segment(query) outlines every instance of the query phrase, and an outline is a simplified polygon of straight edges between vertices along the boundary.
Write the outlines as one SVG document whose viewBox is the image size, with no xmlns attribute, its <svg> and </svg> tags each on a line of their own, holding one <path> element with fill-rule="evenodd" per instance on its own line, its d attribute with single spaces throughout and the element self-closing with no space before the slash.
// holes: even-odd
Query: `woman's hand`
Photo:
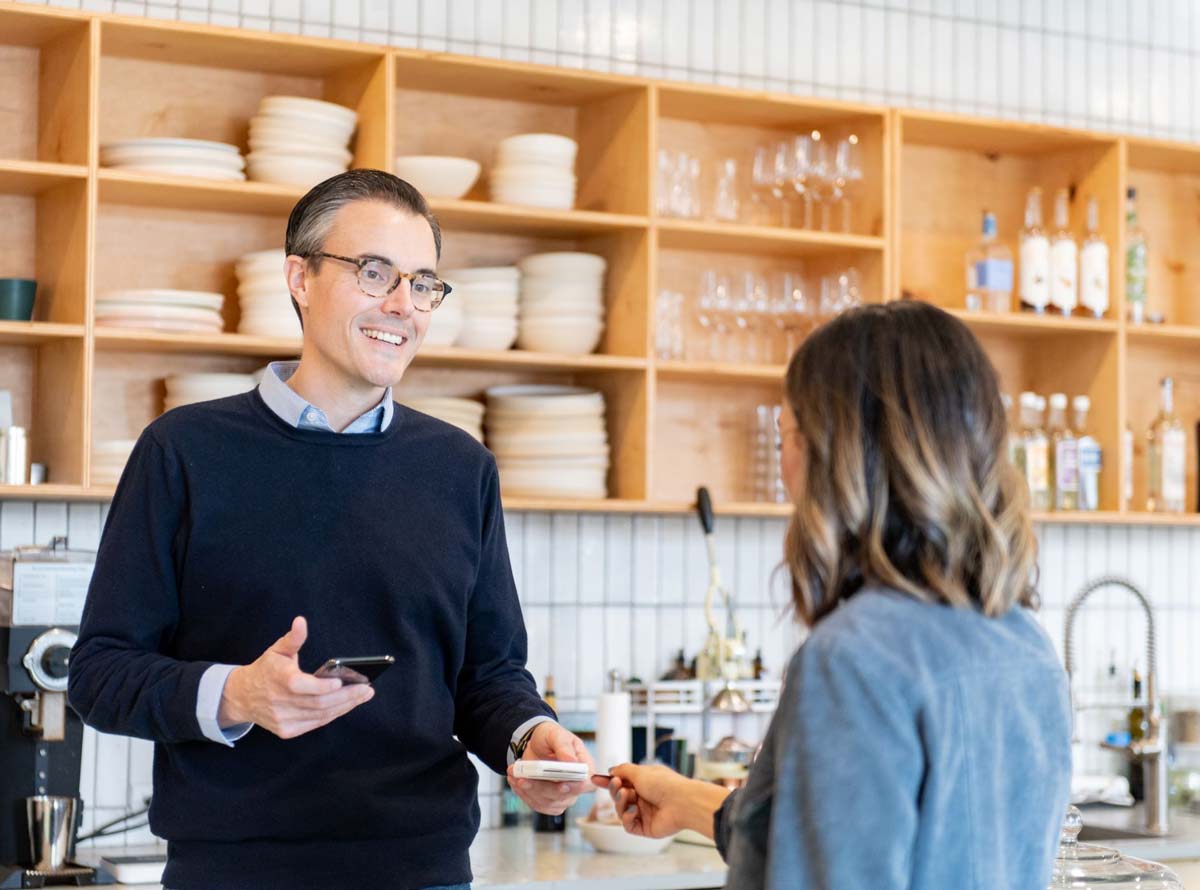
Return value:
<svg viewBox="0 0 1200 890">
<path fill-rule="evenodd" d="M 683 829 L 692 829 L 711 839 L 713 831 L 713 816 L 728 794 L 728 790 L 709 783 L 688 779 L 664 766 L 639 766 L 628 764 L 611 769 L 612 779 L 593 778 L 596 784 L 609 789 L 625 829 L 632 834 L 657 838 L 672 835 Z"/>
</svg>

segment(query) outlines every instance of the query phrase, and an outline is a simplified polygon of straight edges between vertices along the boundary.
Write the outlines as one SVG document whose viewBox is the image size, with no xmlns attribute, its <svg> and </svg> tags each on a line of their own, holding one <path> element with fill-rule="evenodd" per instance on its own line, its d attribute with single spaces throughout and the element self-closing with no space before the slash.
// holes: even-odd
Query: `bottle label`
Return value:
<svg viewBox="0 0 1200 890">
<path fill-rule="evenodd" d="M 1027 483 L 1033 495 L 1049 492 L 1049 465 L 1048 443 L 1044 440 L 1035 440 L 1026 442 L 1025 455 L 1025 463 Z"/>
<path fill-rule="evenodd" d="M 1034 236 L 1023 239 L 1020 249 L 1020 268 L 1021 300 L 1027 304 L 1040 309 L 1046 307 L 1049 303 L 1050 252 L 1048 240 L 1043 236 Z"/>
<path fill-rule="evenodd" d="M 1144 303 L 1146 299 L 1147 265 L 1146 249 L 1144 244 L 1134 244 L 1127 249 L 1126 260 L 1126 300 L 1133 303 Z"/>
<path fill-rule="evenodd" d="M 1122 496 L 1123 505 L 1126 509 L 1132 503 L 1133 495 L 1133 432 L 1128 428 L 1122 431 L 1121 449 L 1122 453 L 1122 462 L 1125 472 Z"/>
<path fill-rule="evenodd" d="M 1055 444 L 1055 477 L 1056 490 L 1060 495 L 1077 492 L 1079 484 L 1078 471 L 1079 458 L 1078 441 L 1073 439 L 1065 439 Z"/>
<path fill-rule="evenodd" d="M 1097 440 L 1089 436 L 1083 436 L 1078 441 L 1079 509 L 1094 511 L 1099 509 L 1099 477 L 1102 467 L 1102 451 Z"/>
<path fill-rule="evenodd" d="M 983 289 L 1001 291 L 1011 293 L 1013 286 L 1013 266 L 1011 260 L 992 259 L 975 262 L 975 271 L 976 287 Z"/>
<path fill-rule="evenodd" d="M 1186 449 L 1186 439 L 1184 430 L 1165 430 L 1162 442 L 1162 490 L 1164 502 L 1168 505 L 1182 505 L 1185 499 L 1186 483 L 1185 457 Z"/>
<path fill-rule="evenodd" d="M 1094 241 L 1084 246 L 1080 258 L 1080 270 L 1079 283 L 1081 304 L 1095 315 L 1101 315 L 1108 310 L 1109 302 L 1109 261 L 1107 245 L 1099 241 Z"/>
<path fill-rule="evenodd" d="M 1078 303 L 1078 293 L 1077 280 L 1078 260 L 1076 244 L 1067 237 L 1054 242 L 1051 259 L 1052 266 L 1051 303 L 1065 314 L 1070 314 Z"/>
</svg>

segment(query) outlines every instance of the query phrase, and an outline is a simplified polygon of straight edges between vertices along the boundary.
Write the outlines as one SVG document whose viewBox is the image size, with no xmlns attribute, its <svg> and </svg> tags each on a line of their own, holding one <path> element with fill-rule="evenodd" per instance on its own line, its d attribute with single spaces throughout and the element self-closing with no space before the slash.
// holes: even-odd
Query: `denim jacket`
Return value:
<svg viewBox="0 0 1200 890">
<path fill-rule="evenodd" d="M 1065 674 L 1048 638 L 1028 610 L 1018 607 L 995 619 L 974 611 L 929 604 L 895 591 L 861 591 L 820 622 L 790 661 L 778 710 L 744 788 L 732 795 L 715 818 L 718 847 L 729 863 L 727 890 L 1040 890 L 1047 887 L 1069 791 L 1071 718 Z"/>
</svg>

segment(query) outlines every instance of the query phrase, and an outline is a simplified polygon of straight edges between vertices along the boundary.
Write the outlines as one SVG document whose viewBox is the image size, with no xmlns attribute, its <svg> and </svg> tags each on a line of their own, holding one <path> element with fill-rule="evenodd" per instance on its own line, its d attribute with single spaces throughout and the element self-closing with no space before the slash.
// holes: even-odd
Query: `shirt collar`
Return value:
<svg viewBox="0 0 1200 890">
<path fill-rule="evenodd" d="M 277 361 L 269 364 L 260 382 L 258 389 L 261 397 L 267 406 L 286 423 L 296 428 L 322 429 L 332 431 L 324 412 L 309 403 L 286 383 L 299 367 L 299 361 Z M 344 433 L 373 432 L 384 432 L 393 420 L 394 406 L 391 386 L 385 389 L 380 403 L 357 418 L 345 428 Z M 371 422 L 376 415 L 379 423 Z"/>
</svg>

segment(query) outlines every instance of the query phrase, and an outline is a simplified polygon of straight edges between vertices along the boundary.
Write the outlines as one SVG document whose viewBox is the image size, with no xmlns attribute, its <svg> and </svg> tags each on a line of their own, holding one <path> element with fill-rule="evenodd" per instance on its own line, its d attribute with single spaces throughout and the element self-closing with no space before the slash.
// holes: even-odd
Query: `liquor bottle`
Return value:
<svg viewBox="0 0 1200 890">
<path fill-rule="evenodd" d="M 551 815 L 535 812 L 533 822 L 535 832 L 561 832 L 566 830 L 566 814 Z M 556 693 L 554 689 L 554 679 L 552 675 L 547 675 L 545 683 L 544 701 L 557 713 L 557 704 Z"/>
<path fill-rule="evenodd" d="M 1186 486 L 1185 477 L 1186 435 L 1173 407 L 1173 378 L 1167 377 L 1161 382 L 1161 408 L 1147 434 L 1148 484 L 1147 511 L 1183 513 Z"/>
<path fill-rule="evenodd" d="M 1088 415 L 1090 408 L 1090 398 L 1085 395 L 1075 396 L 1073 401 L 1074 415 L 1074 428 L 1078 444 L 1078 509 L 1085 511 L 1096 511 L 1099 507 L 1099 479 L 1103 461 L 1102 449 L 1098 441 L 1088 431 Z"/>
<path fill-rule="evenodd" d="M 1055 229 L 1051 243 L 1051 304 L 1065 316 L 1072 315 L 1078 303 L 1078 248 L 1074 237 L 1069 230 L 1069 202 L 1068 189 L 1058 189 L 1055 197 L 1054 218 Z"/>
<path fill-rule="evenodd" d="M 1098 202 L 1095 197 L 1089 197 L 1087 209 L 1087 233 L 1080 252 L 1079 275 L 1080 302 L 1084 308 L 1097 318 L 1103 317 L 1109 306 L 1109 249 L 1099 232 L 1099 213 Z"/>
<path fill-rule="evenodd" d="M 1049 397 L 1050 411 L 1048 423 L 1050 440 L 1051 478 L 1053 485 L 1053 509 L 1073 511 L 1078 508 L 1079 492 L 1078 461 L 1079 455 L 1077 437 L 1068 425 L 1066 413 L 1068 400 L 1064 393 L 1054 393 Z"/>
<path fill-rule="evenodd" d="M 1028 193 L 1025 214 L 1025 226 L 1021 233 L 1020 250 L 1020 296 L 1023 306 L 1039 313 L 1044 312 L 1050 300 L 1050 248 L 1049 241 L 1042 227 L 1042 210 L 1041 189 L 1035 187 Z"/>
<path fill-rule="evenodd" d="M 1127 191 L 1126 215 L 1126 299 L 1129 306 L 1129 316 L 1131 321 L 1139 324 L 1144 322 L 1146 308 L 1148 259 L 1145 235 L 1137 221 L 1136 206 L 1136 189 L 1130 187 Z"/>
<path fill-rule="evenodd" d="M 1024 477 L 1024 454 L 1020 428 L 1019 417 L 1013 418 L 1013 402 L 1010 395 L 1003 393 L 1001 399 L 1004 410 L 1007 430 L 1007 453 L 1010 461 Z"/>
<path fill-rule="evenodd" d="M 1146 711 L 1141 702 L 1142 696 L 1142 681 L 1139 671 L 1134 667 L 1132 691 L 1133 697 L 1133 705 L 1128 713 L 1127 724 L 1131 742 L 1143 740 L 1149 731 L 1149 724 Z M 1140 764 L 1129 761 L 1127 764 L 1131 795 L 1137 802 L 1144 799 L 1143 771 Z"/>
<path fill-rule="evenodd" d="M 1134 478 L 1134 435 L 1131 423 L 1127 421 L 1121 436 L 1121 464 L 1124 470 L 1123 484 L 1121 495 L 1121 509 L 1126 510 L 1130 508 L 1133 502 Z"/>
<path fill-rule="evenodd" d="M 1020 401 L 1022 414 L 1022 438 L 1025 457 L 1025 477 L 1029 488 L 1031 509 L 1039 511 L 1050 510 L 1049 467 L 1048 442 L 1042 426 L 1042 418 L 1045 406 L 1043 398 L 1031 392 L 1021 393 Z"/>
<path fill-rule="evenodd" d="M 996 240 L 997 226 L 994 213 L 984 210 L 982 220 L 982 241 L 968 252 L 966 260 L 967 288 L 966 304 L 968 309 L 977 311 L 982 309 L 991 312 L 1010 312 L 1012 308 L 1013 265 L 1011 252 L 1008 247 Z"/>
<path fill-rule="evenodd" d="M 762 654 L 761 647 L 756 652 L 752 665 L 753 669 L 753 680 L 762 680 L 766 673 L 766 669 Z"/>
</svg>

